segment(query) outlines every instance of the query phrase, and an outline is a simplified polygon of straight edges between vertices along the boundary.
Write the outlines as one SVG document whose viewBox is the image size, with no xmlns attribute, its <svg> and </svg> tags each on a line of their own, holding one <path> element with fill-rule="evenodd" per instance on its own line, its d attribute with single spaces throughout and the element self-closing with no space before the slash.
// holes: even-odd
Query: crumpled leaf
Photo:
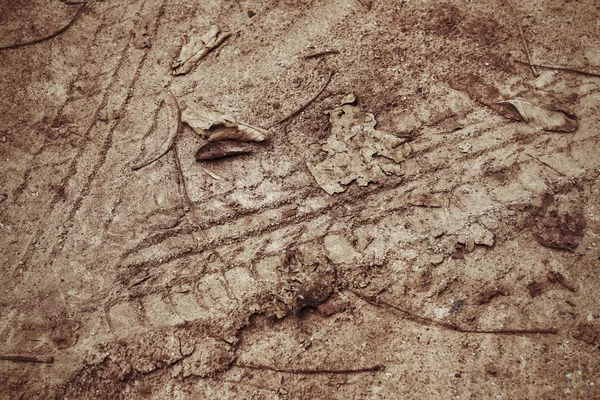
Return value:
<svg viewBox="0 0 600 400">
<path fill-rule="evenodd" d="M 578 128 L 578 124 L 577 120 L 566 113 L 566 112 L 559 110 L 552 111 L 543 109 L 525 101 L 519 100 L 510 100 L 499 102 L 500 105 L 506 103 L 514 106 L 526 123 L 536 128 L 548 131 L 573 132 Z"/>
<path fill-rule="evenodd" d="M 192 38 L 188 41 L 186 40 L 185 36 L 181 35 L 182 47 L 179 56 L 172 66 L 174 75 L 186 74 L 203 58 L 212 50 L 217 47 L 232 34 L 228 32 L 224 33 L 220 31 L 219 26 L 213 25 L 209 30 L 201 36 Z"/>
<path fill-rule="evenodd" d="M 263 141 L 269 138 L 269 131 L 236 121 L 234 117 L 211 110 L 199 105 L 190 106 L 183 101 L 179 104 L 182 111 L 182 121 L 186 123 L 193 128 L 195 132 L 210 142 L 222 140 L 252 141 L 257 142 Z"/>
<path fill-rule="evenodd" d="M 250 153 L 253 149 L 249 143 L 242 143 L 234 141 L 226 140 L 227 141 L 209 142 L 200 147 L 195 156 L 197 161 L 211 160 L 226 157 L 243 154 Z"/>
<path fill-rule="evenodd" d="M 393 135 L 375 129 L 376 121 L 374 115 L 370 113 L 362 112 L 358 106 L 351 104 L 355 102 L 354 95 L 346 95 L 343 100 L 341 105 L 327 112 L 332 127 L 330 135 L 325 143 L 321 145 L 317 144 L 310 148 L 306 158 L 306 162 L 309 170 L 319 185 L 329 194 L 344 192 L 349 184 L 354 181 L 360 186 L 366 186 L 372 182 L 384 182 L 390 174 L 402 174 L 401 168 L 398 164 L 405 160 L 412 150 L 405 138 L 399 138 Z"/>
<path fill-rule="evenodd" d="M 587 225 L 585 217 L 583 213 L 579 211 L 566 209 L 562 209 L 556 204 L 554 196 L 546 192 L 542 198 L 542 203 L 540 207 L 535 207 L 532 211 L 532 220 L 531 228 L 535 238 L 540 244 L 548 247 L 568 250 L 573 252 L 579 245 L 584 236 Z"/>
</svg>

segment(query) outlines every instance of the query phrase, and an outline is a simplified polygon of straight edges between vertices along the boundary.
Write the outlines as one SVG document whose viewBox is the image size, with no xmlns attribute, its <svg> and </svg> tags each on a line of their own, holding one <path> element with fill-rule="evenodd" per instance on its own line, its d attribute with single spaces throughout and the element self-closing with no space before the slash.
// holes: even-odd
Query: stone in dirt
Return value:
<svg viewBox="0 0 600 400">
<path fill-rule="evenodd" d="M 576 328 L 575 333 L 572 335 L 575 339 L 583 341 L 589 344 L 593 344 L 597 337 L 597 333 L 593 326 L 589 324 L 581 323 Z"/>
</svg>

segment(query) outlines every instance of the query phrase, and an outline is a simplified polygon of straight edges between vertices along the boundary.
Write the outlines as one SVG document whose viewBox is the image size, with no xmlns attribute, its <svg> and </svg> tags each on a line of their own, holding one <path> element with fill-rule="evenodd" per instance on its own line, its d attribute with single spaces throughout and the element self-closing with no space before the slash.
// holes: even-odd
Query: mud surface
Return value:
<svg viewBox="0 0 600 400">
<path fill-rule="evenodd" d="M 8 0 L 0 5 L 0 47 L 35 40 L 59 31 L 84 7 L 65 32 L 36 44 L 0 50 L 0 393 L 6 399 L 100 398 L 351 399 L 529 399 L 600 398 L 599 342 L 600 184 L 600 77 L 539 68 L 535 77 L 530 68 L 515 61 L 527 61 L 519 23 L 534 62 L 600 73 L 600 5 L 594 0 L 512 2 L 483 0 L 466 2 L 362 0 L 294 1 L 89 1 L 85 6 L 58 2 Z M 329 114 L 349 92 L 357 96 L 359 112 L 376 117 L 376 130 L 396 136 L 412 150 L 400 164 L 364 187 L 352 182 L 345 191 L 329 196 L 306 167 L 333 132 Z M 177 121 L 170 90 L 179 101 L 196 102 L 272 132 L 272 139 L 253 146 L 251 153 L 197 163 L 194 156 L 204 141 L 184 124 L 176 150 L 143 168 L 131 170 L 165 151 L 172 141 Z M 203 33 L 214 23 L 233 34 L 186 75 L 172 76 L 171 65 L 180 52 L 180 34 Z M 497 102 L 518 98 L 577 116 L 578 129 L 572 133 L 546 132 L 530 126 Z M 278 124 L 317 94 L 333 71 L 331 80 L 321 95 L 302 112 Z M 191 205 L 186 201 L 174 157 L 177 153 Z"/>
</svg>

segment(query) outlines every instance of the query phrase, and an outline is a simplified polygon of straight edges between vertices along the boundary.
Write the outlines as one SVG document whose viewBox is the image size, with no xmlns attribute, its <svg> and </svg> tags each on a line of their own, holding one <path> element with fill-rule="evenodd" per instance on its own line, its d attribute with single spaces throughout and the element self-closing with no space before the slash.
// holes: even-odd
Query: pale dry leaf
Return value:
<svg viewBox="0 0 600 400">
<path fill-rule="evenodd" d="M 208 168 L 201 167 L 205 173 L 213 178 L 213 179 L 218 180 L 226 180 L 226 179 L 215 173 L 207 169 Z"/>
<path fill-rule="evenodd" d="M 572 118 L 564 112 L 559 110 L 551 111 L 535 106 L 528 102 L 520 100 L 510 100 L 499 102 L 499 104 L 510 104 L 517 110 L 525 122 L 536 128 L 548 131 L 573 132 L 578 128 L 578 123 L 576 119 Z"/>
<path fill-rule="evenodd" d="M 345 96 L 341 106 L 327 112 L 332 128 L 331 133 L 325 143 L 311 146 L 306 157 L 306 163 L 311 173 L 317 182 L 327 193 L 332 194 L 343 192 L 351 182 L 355 182 L 360 186 L 365 186 L 372 182 L 376 183 L 385 181 L 388 175 L 394 174 L 398 175 L 402 174 L 402 167 L 398 164 L 406 159 L 412 150 L 406 139 L 384 132 L 375 129 L 376 121 L 373 114 L 362 112 L 359 107 L 346 102 L 351 100 L 356 101 L 353 96 Z"/>
<path fill-rule="evenodd" d="M 192 127 L 196 133 L 210 142 L 222 140 L 252 141 L 257 142 L 263 141 L 269 138 L 269 133 L 267 130 L 236 121 L 234 117 L 214 111 L 200 105 L 195 104 L 191 106 L 182 101 L 180 105 L 182 112 L 182 121 Z"/>
<path fill-rule="evenodd" d="M 218 46 L 231 35 L 229 32 L 221 32 L 218 26 L 213 25 L 209 30 L 201 36 L 192 38 L 189 41 L 182 35 L 181 39 L 182 43 L 182 47 L 179 56 L 172 66 L 174 75 L 186 74 L 203 58 L 212 50 Z"/>
</svg>

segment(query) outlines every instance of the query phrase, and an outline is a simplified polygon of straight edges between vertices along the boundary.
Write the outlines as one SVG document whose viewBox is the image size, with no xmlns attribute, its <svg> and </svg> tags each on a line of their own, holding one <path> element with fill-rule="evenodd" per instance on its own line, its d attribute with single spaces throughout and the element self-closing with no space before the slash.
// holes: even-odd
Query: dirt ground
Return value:
<svg viewBox="0 0 600 400">
<path fill-rule="evenodd" d="M 318 0 L 88 1 L 85 5 L 54 1 L 7 0 L 0 5 L 0 277 L 0 399 L 186 399 L 600 399 L 600 276 L 600 77 L 562 70 L 528 67 L 524 39 L 534 63 L 600 73 L 600 4 L 595 0 L 533 0 L 509 3 L 505 0 Z M 410 154 L 375 183 L 342 185 L 340 193 L 326 194 L 308 166 L 315 158 L 328 161 L 322 147 L 331 139 L 343 96 L 353 93 L 358 105 L 347 105 L 385 132 L 409 146 Z M 179 102 L 196 102 L 270 131 L 271 139 L 254 145 L 253 153 L 198 163 L 193 156 L 204 141 L 184 123 L 175 149 L 144 168 L 131 169 L 168 149 L 177 125 L 177 109 L 169 90 Z M 171 65 L 181 50 L 180 35 L 199 35 L 215 24 L 233 35 L 184 75 L 172 76 Z M 575 132 L 543 131 L 528 124 L 500 100 L 522 99 L 544 108 L 565 110 L 579 124 Z M 66 30 L 53 38 L 17 48 L 3 48 L 44 37 L 68 25 Z M 303 112 L 277 123 L 307 103 Z M 181 175 L 191 202 L 186 202 Z"/>
</svg>

